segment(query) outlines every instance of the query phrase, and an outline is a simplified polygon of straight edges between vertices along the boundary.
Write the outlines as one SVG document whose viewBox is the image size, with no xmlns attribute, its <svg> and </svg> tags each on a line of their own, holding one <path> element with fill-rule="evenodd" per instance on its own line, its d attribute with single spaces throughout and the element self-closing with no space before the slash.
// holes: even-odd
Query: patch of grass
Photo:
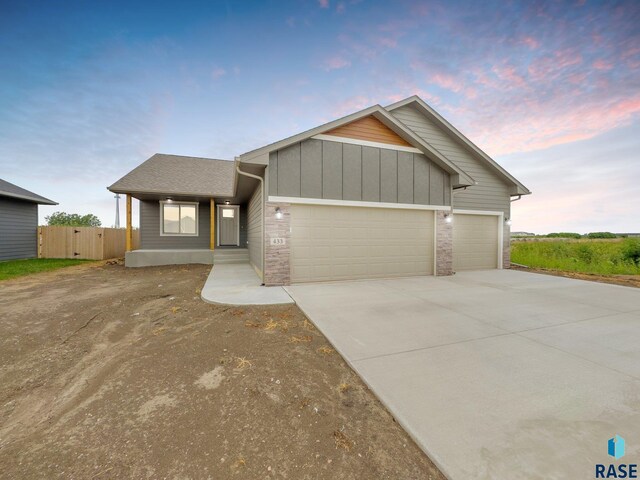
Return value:
<svg viewBox="0 0 640 480">
<path fill-rule="evenodd" d="M 312 341 L 312 337 L 310 336 L 295 336 L 295 335 L 290 337 L 289 342 L 292 343 L 307 343 Z"/>
<path fill-rule="evenodd" d="M 0 262 L 0 281 L 27 275 L 64 268 L 65 267 L 78 265 L 83 263 L 92 262 L 92 260 L 66 259 L 25 259 L 21 260 L 13 260 Z"/>
<path fill-rule="evenodd" d="M 576 272 L 606 275 L 640 275 L 640 266 L 636 260 L 636 255 L 640 248 L 638 239 L 626 239 L 622 241 L 588 241 L 514 242 L 511 246 L 511 258 L 513 262 L 531 267 Z"/>
<path fill-rule="evenodd" d="M 238 357 L 236 358 L 237 362 L 236 369 L 241 370 L 252 367 L 252 362 L 243 357 Z"/>
<path fill-rule="evenodd" d="M 345 434 L 338 430 L 333 433 L 336 449 L 341 448 L 347 451 L 351 450 L 353 446 L 353 443 Z"/>
<path fill-rule="evenodd" d="M 326 355 L 330 355 L 334 353 L 336 351 L 332 348 L 327 346 L 323 346 L 319 348 L 318 347 L 317 352 Z"/>
</svg>

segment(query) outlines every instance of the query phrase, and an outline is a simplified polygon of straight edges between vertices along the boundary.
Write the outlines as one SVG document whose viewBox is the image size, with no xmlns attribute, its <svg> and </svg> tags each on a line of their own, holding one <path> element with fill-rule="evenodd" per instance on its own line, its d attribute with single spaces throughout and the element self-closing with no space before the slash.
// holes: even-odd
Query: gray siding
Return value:
<svg viewBox="0 0 640 480">
<path fill-rule="evenodd" d="M 198 229 L 198 236 L 160 236 L 160 205 L 159 201 L 140 201 L 140 249 L 209 249 L 210 243 L 210 207 L 209 202 L 203 202 L 199 204 L 198 215 L 199 228 Z"/>
<path fill-rule="evenodd" d="M 502 211 L 509 216 L 510 204 L 510 188 L 492 168 L 465 148 L 452 136 L 412 106 L 403 106 L 391 112 L 398 119 L 452 162 L 470 175 L 479 184 L 469 187 L 463 191 L 454 192 L 453 208 L 480 210 Z M 432 186 L 441 184 L 438 179 Z"/>
<path fill-rule="evenodd" d="M 4 197 L 0 197 L 0 260 L 31 258 L 37 257 L 37 237 L 38 215 L 38 204 Z"/>
<path fill-rule="evenodd" d="M 256 189 L 251 198 L 248 205 L 248 243 L 249 257 L 251 264 L 261 272 L 263 271 L 262 238 L 262 223 L 263 219 L 262 208 L 262 189 L 260 184 Z"/>
<path fill-rule="evenodd" d="M 276 196 L 395 203 L 434 205 L 451 205 L 451 192 L 448 174 L 431 162 L 422 154 L 329 141 L 310 139 L 270 154 L 269 168 L 269 195 Z"/>
</svg>

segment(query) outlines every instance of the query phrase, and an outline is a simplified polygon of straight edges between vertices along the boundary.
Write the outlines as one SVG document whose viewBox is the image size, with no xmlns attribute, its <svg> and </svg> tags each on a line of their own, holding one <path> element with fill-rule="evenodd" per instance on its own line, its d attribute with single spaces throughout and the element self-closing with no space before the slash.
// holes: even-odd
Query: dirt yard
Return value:
<svg viewBox="0 0 640 480">
<path fill-rule="evenodd" d="M 126 478 L 367 479 L 440 479 L 444 478 L 296 306 L 237 308 L 204 304 L 198 295 L 210 268 L 202 266 L 127 269 L 120 265 L 87 265 L 0 282 L 0 478 L 65 478 L 88 479 Z"/>
</svg>

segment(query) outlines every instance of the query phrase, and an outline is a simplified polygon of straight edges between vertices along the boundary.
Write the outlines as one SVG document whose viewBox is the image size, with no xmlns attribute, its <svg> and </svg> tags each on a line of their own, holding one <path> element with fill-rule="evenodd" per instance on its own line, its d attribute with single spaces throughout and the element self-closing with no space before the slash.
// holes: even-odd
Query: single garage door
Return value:
<svg viewBox="0 0 640 480">
<path fill-rule="evenodd" d="M 453 219 L 453 245 L 454 271 L 489 269 L 498 268 L 498 225 L 500 217 L 492 215 L 454 214 Z"/>
<path fill-rule="evenodd" d="M 291 209 L 291 248 L 290 261 L 292 282 L 307 282 L 404 276 L 433 274 L 434 234 L 434 217 L 432 211 L 354 207 L 295 205 Z"/>
</svg>

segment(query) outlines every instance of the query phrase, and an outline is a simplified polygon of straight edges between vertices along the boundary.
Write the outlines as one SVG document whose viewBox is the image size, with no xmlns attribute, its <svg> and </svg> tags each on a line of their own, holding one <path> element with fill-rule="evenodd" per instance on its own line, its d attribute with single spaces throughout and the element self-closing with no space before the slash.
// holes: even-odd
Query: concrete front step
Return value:
<svg viewBox="0 0 640 480">
<path fill-rule="evenodd" d="M 249 259 L 248 257 L 246 258 L 214 258 L 213 264 L 215 265 L 226 264 L 240 264 L 249 263 Z"/>
<path fill-rule="evenodd" d="M 249 256 L 248 249 L 219 249 L 214 251 L 214 264 L 234 264 L 249 263 Z"/>
<path fill-rule="evenodd" d="M 214 251 L 215 255 L 221 255 L 219 256 L 227 255 L 231 255 L 241 253 L 247 253 L 248 255 L 248 249 L 246 248 L 225 248 L 217 247 Z"/>
</svg>

